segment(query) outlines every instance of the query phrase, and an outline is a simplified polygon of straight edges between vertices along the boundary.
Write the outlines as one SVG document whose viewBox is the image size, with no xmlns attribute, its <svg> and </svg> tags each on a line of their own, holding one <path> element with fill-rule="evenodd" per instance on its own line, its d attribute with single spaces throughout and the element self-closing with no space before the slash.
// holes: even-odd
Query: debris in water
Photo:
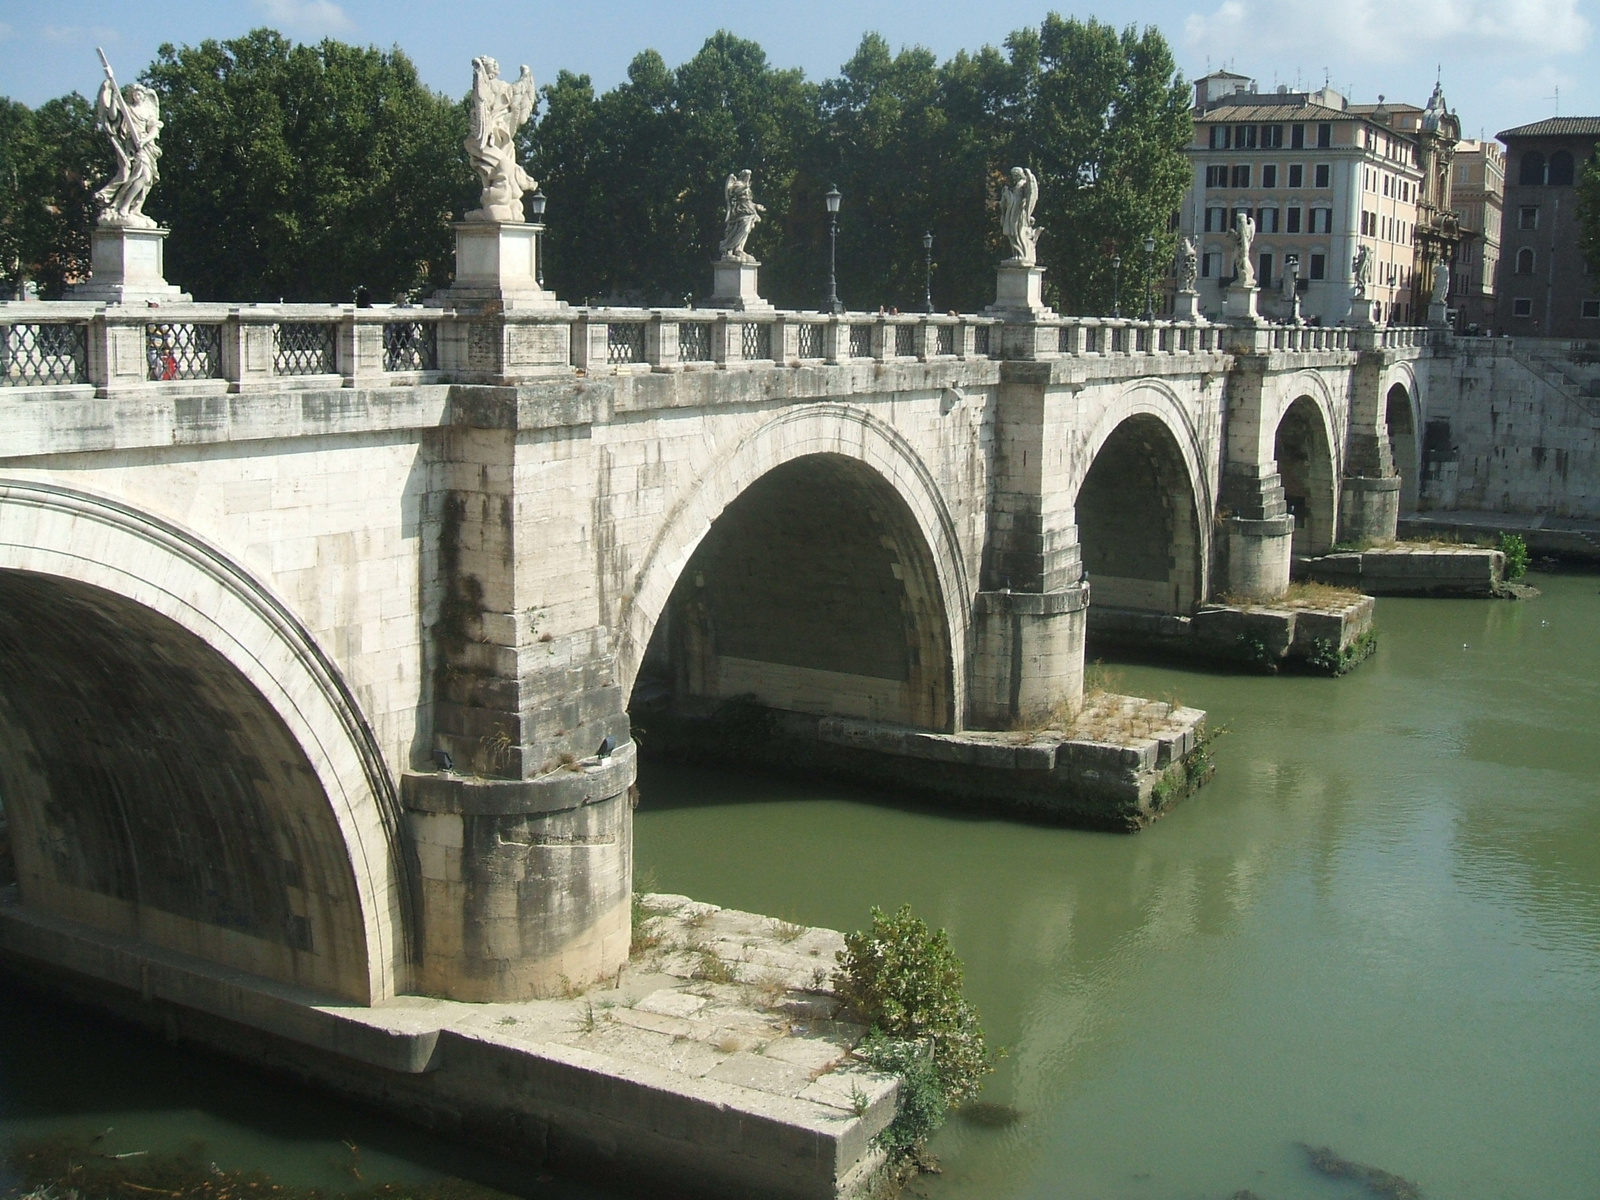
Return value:
<svg viewBox="0 0 1600 1200">
<path fill-rule="evenodd" d="M 1009 1105 L 989 1102 L 973 1102 L 961 1106 L 956 1113 L 964 1122 L 981 1128 L 992 1129 L 1004 1128 L 1020 1123 L 1023 1114 L 1017 1109 Z"/>
<path fill-rule="evenodd" d="M 1381 1168 L 1355 1162 L 1344 1158 L 1328 1147 L 1316 1148 L 1301 1142 L 1313 1169 L 1331 1178 L 1347 1178 L 1362 1182 L 1369 1191 L 1388 1200 L 1420 1200 L 1421 1192 L 1418 1184 Z"/>
</svg>

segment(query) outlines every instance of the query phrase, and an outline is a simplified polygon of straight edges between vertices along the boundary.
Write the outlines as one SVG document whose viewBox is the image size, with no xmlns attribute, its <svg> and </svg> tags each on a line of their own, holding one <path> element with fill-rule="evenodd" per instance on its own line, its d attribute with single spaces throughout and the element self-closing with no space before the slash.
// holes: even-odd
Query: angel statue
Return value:
<svg viewBox="0 0 1600 1200">
<path fill-rule="evenodd" d="M 485 55 L 473 59 L 473 82 L 470 99 L 470 134 L 463 144 L 482 187 L 479 209 L 466 213 L 466 221 L 510 223 L 524 222 L 523 194 L 536 189 L 537 184 L 516 161 L 515 134 L 531 115 L 536 104 L 536 87 L 528 65 L 522 65 L 519 77 L 512 83 L 500 79 L 498 61 Z"/>
<path fill-rule="evenodd" d="M 1032 266 L 1037 262 L 1036 245 L 1040 230 L 1032 218 L 1038 202 L 1039 187 L 1037 178 L 1031 170 L 1023 167 L 1013 167 L 1011 171 L 1011 186 L 1004 189 L 1001 210 L 1002 229 L 1011 246 L 1013 253 L 1009 263 Z"/>
<path fill-rule="evenodd" d="M 158 178 L 159 136 L 162 126 L 156 92 L 135 82 L 119 90 L 104 51 L 98 51 L 106 76 L 100 87 L 96 103 L 96 127 L 105 131 L 111 139 L 118 163 L 117 172 L 95 195 L 104 207 L 97 220 L 100 225 L 147 229 L 156 228 L 156 221 L 142 213 L 142 205 Z"/>
<path fill-rule="evenodd" d="M 1372 270 L 1371 255 L 1369 247 L 1363 244 L 1358 248 L 1352 263 L 1355 299 L 1366 299 L 1367 289 L 1371 280 Z"/>
<path fill-rule="evenodd" d="M 1435 271 L 1434 282 L 1431 297 L 1431 303 L 1437 305 L 1447 305 L 1451 280 L 1451 269 L 1447 262 L 1442 261 L 1437 264 Z"/>
<path fill-rule="evenodd" d="M 1198 274 L 1198 256 L 1193 240 L 1187 236 L 1181 239 L 1178 255 L 1177 275 L 1178 291 L 1187 293 L 1194 291 Z"/>
<path fill-rule="evenodd" d="M 1226 234 L 1233 260 L 1235 282 L 1230 286 L 1241 289 L 1254 289 L 1257 285 L 1256 273 L 1251 260 L 1251 250 L 1256 233 L 1256 222 L 1246 211 L 1236 213 L 1234 227 Z"/>
<path fill-rule="evenodd" d="M 754 263 L 755 259 L 745 251 L 745 245 L 755 225 L 761 221 L 760 213 L 766 211 L 764 206 L 755 202 L 753 196 L 750 169 L 726 176 L 724 188 L 726 206 L 724 232 L 719 248 L 722 260 L 729 262 Z"/>
</svg>

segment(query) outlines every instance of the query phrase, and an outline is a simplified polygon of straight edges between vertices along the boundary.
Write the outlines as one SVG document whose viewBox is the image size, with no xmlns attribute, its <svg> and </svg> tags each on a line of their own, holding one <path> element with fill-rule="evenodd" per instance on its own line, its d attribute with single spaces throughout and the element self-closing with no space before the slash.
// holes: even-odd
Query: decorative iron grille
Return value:
<svg viewBox="0 0 1600 1200">
<path fill-rule="evenodd" d="M 955 326 L 941 325 L 936 327 L 936 354 L 941 355 L 955 355 Z"/>
<path fill-rule="evenodd" d="M 1126 351 L 1126 328 L 1118 327 L 1111 330 L 1111 345 L 1110 349 L 1112 353 L 1121 353 Z"/>
<path fill-rule="evenodd" d="M 1135 331 L 1136 337 L 1136 350 L 1141 353 L 1150 351 L 1150 330 L 1142 327 Z"/>
<path fill-rule="evenodd" d="M 279 324 L 274 327 L 274 374 L 282 376 L 328 374 L 335 373 L 335 326 L 329 323 L 296 322 Z"/>
<path fill-rule="evenodd" d="M 0 326 L 0 386 L 33 386 L 87 382 L 87 324 L 48 324 L 28 323 Z"/>
<path fill-rule="evenodd" d="M 639 363 L 645 361 L 644 348 L 645 327 L 643 322 L 608 323 L 607 330 L 607 348 L 608 364 L 618 364 Z"/>
<path fill-rule="evenodd" d="M 1158 330 L 1158 349 L 1163 352 L 1171 351 L 1170 335 L 1171 331 L 1169 328 L 1164 327 Z"/>
<path fill-rule="evenodd" d="M 991 353 L 991 327 L 987 325 L 979 325 L 974 330 L 974 354 L 979 357 L 989 357 Z"/>
<path fill-rule="evenodd" d="M 1085 328 L 1084 349 L 1085 353 L 1100 353 L 1102 345 L 1102 329 L 1097 326 L 1090 326 Z"/>
<path fill-rule="evenodd" d="M 900 357 L 911 357 L 916 355 L 915 340 L 916 327 L 911 325 L 896 325 L 895 330 L 895 356 Z"/>
<path fill-rule="evenodd" d="M 437 325 L 433 322 L 386 322 L 383 327 L 383 368 L 385 372 L 429 371 L 438 370 Z"/>
<path fill-rule="evenodd" d="M 164 381 L 218 378 L 222 377 L 222 328 L 220 324 L 161 323 L 146 325 L 147 377 L 151 380 Z"/>
<path fill-rule="evenodd" d="M 1179 350 L 1186 353 L 1192 349 L 1191 331 L 1185 329 L 1179 330 Z"/>
<path fill-rule="evenodd" d="M 687 322 L 679 325 L 679 362 L 707 362 L 712 360 L 712 327 L 710 322 Z"/>
<path fill-rule="evenodd" d="M 1072 327 L 1066 325 L 1058 327 L 1057 349 L 1059 353 L 1066 354 L 1071 352 Z"/>
<path fill-rule="evenodd" d="M 800 324 L 798 327 L 797 354 L 800 359 L 818 359 L 824 357 L 823 346 L 823 326 L 818 324 Z"/>
<path fill-rule="evenodd" d="M 746 323 L 741 326 L 741 355 L 744 360 L 767 360 L 772 358 L 771 345 L 772 326 L 766 324 Z"/>
<path fill-rule="evenodd" d="M 871 325 L 858 324 L 850 326 L 849 343 L 850 358 L 866 358 L 871 357 Z"/>
</svg>

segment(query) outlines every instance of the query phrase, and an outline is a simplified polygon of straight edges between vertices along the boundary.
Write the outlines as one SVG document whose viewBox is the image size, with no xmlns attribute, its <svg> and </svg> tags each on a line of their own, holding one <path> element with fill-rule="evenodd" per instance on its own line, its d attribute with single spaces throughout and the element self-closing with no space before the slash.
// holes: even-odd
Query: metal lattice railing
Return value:
<svg viewBox="0 0 1600 1200">
<path fill-rule="evenodd" d="M 687 322 L 679 324 L 679 362 L 711 362 L 711 324 L 707 322 Z"/>
<path fill-rule="evenodd" d="M 766 324 L 746 323 L 741 326 L 741 357 L 746 360 L 767 360 L 772 358 L 771 345 L 772 326 Z"/>
<path fill-rule="evenodd" d="M 898 324 L 895 328 L 895 356 L 900 357 L 911 357 L 916 354 L 915 345 L 916 326 Z"/>
<path fill-rule="evenodd" d="M 26 323 L 0 326 L 0 386 L 35 386 L 87 382 L 87 324 Z"/>
<path fill-rule="evenodd" d="M 1110 353 L 1122 353 L 1127 351 L 1127 328 L 1118 327 L 1111 330 Z"/>
<path fill-rule="evenodd" d="M 274 325 L 274 374 L 281 376 L 331 374 L 336 372 L 335 347 L 336 326 L 323 322 L 297 322 Z"/>
<path fill-rule="evenodd" d="M 607 362 L 612 365 L 645 362 L 644 343 L 645 325 L 641 321 L 607 324 Z"/>
<path fill-rule="evenodd" d="M 974 330 L 974 351 L 976 356 L 987 357 L 991 355 L 991 327 L 986 325 L 979 325 Z"/>
<path fill-rule="evenodd" d="M 1063 325 L 1058 328 L 1057 351 L 1063 354 L 1070 353 L 1072 345 L 1072 330 L 1070 326 Z"/>
<path fill-rule="evenodd" d="M 437 324 L 433 322 L 386 322 L 383 327 L 383 368 L 385 372 L 429 371 L 438 370 Z"/>
<path fill-rule="evenodd" d="M 948 325 L 941 325 L 936 327 L 936 354 L 943 356 L 955 355 L 955 327 Z"/>
<path fill-rule="evenodd" d="M 823 325 L 805 323 L 799 325 L 797 331 L 797 356 L 802 359 L 818 359 L 824 357 L 823 344 Z"/>
<path fill-rule="evenodd" d="M 871 326 L 863 324 L 850 325 L 849 344 L 849 352 L 851 358 L 864 358 L 871 357 Z"/>
<path fill-rule="evenodd" d="M 146 325 L 147 379 L 159 381 L 208 379 L 222 377 L 222 328 L 221 324 L 160 323 Z"/>
<path fill-rule="evenodd" d="M 1087 326 L 1084 332 L 1084 353 L 1101 353 L 1102 341 L 1102 329 L 1097 326 Z"/>
</svg>

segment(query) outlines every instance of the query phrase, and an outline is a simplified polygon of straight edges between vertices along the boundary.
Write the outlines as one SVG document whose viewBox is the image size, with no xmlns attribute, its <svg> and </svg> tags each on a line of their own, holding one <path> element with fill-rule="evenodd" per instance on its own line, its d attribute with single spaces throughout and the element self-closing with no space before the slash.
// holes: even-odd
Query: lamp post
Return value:
<svg viewBox="0 0 1600 1200">
<path fill-rule="evenodd" d="M 1113 268 L 1113 307 L 1112 316 L 1120 319 L 1120 271 L 1122 263 L 1121 255 L 1114 255 L 1110 261 Z"/>
<path fill-rule="evenodd" d="M 829 314 L 838 314 L 846 311 L 839 299 L 836 284 L 836 253 L 838 222 L 838 214 L 842 197 L 836 185 L 831 185 L 824 197 L 830 219 L 830 256 L 828 288 L 823 304 L 822 311 Z"/>
<path fill-rule="evenodd" d="M 1153 236 L 1146 236 L 1143 245 L 1145 256 L 1144 270 L 1145 280 L 1145 302 L 1143 319 L 1147 322 L 1152 322 L 1154 317 L 1152 284 L 1153 258 L 1156 244 Z"/>
<path fill-rule="evenodd" d="M 924 312 L 931 315 L 934 311 L 931 293 L 931 250 L 934 239 L 931 232 L 926 232 L 922 240 L 925 252 L 925 285 Z"/>
<path fill-rule="evenodd" d="M 537 187 L 528 199 L 528 204 L 536 231 L 535 242 L 535 282 L 540 289 L 544 288 L 542 235 L 544 228 L 543 219 L 548 199 Z"/>
</svg>

